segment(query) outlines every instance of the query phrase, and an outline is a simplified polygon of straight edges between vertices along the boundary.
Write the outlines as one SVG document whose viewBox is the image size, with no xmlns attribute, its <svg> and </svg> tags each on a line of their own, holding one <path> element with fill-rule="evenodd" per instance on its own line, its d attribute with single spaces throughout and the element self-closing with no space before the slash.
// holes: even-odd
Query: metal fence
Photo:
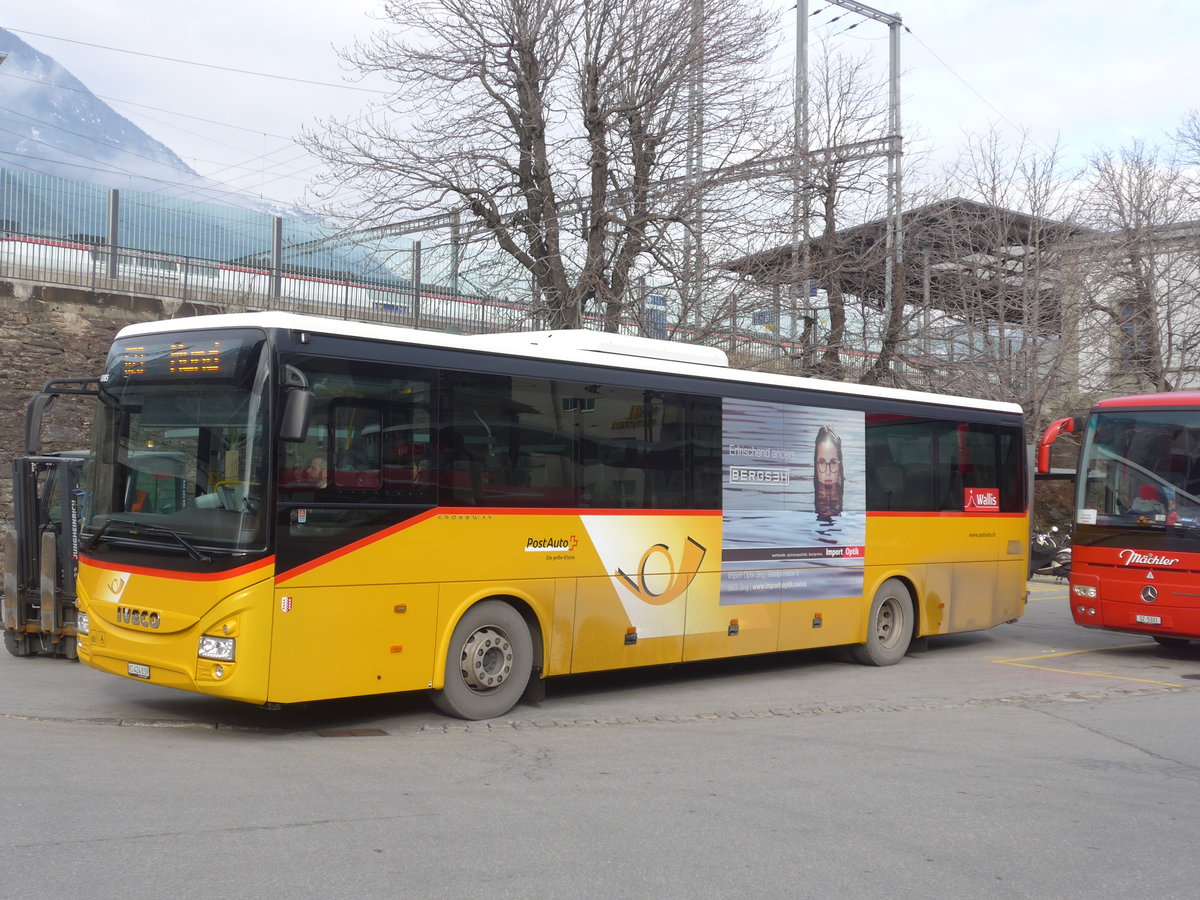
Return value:
<svg viewBox="0 0 1200 900">
<path fill-rule="evenodd" d="M 512 282 L 464 268 L 461 249 L 450 245 L 427 245 L 404 238 L 381 238 L 342 232 L 321 222 L 101 186 L 44 175 L 0 169 L 0 277 L 202 304 L 228 311 L 279 310 L 463 333 L 535 330 L 546 327 L 528 280 Z M 740 367 L 782 365 L 794 349 L 789 342 L 731 320 L 729 327 L 701 334 L 684 323 L 669 323 L 662 296 L 649 293 L 641 319 L 626 318 L 617 325 L 622 333 L 681 338 L 723 348 Z M 584 322 L 586 327 L 602 327 L 597 319 Z"/>
</svg>

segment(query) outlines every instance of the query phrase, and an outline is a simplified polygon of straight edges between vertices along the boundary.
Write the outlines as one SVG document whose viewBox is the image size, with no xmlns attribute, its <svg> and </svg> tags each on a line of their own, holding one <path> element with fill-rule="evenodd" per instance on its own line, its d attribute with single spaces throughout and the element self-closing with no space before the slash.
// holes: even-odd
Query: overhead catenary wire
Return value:
<svg viewBox="0 0 1200 900">
<path fill-rule="evenodd" d="M 1026 130 L 1015 123 L 1002 111 L 961 75 L 906 25 L 902 25 L 904 31 L 927 52 L 969 91 L 991 110 L 1016 133 L 1023 135 L 1027 134 Z M 1044 150 L 1048 152 L 1054 152 L 1052 147 L 1036 142 Z"/>
<path fill-rule="evenodd" d="M 327 82 L 273 73 L 261 72 L 175 57 L 116 47 L 32 31 L 3 26 L 5 30 L 18 34 L 27 35 L 110 51 L 214 70 L 325 87 L 358 91 L 379 94 L 388 94 L 386 90 L 342 83 Z"/>
<path fill-rule="evenodd" d="M 16 79 L 59 90 L 97 98 L 111 104 L 129 105 L 249 133 L 287 142 L 287 144 L 237 163 L 224 163 L 191 155 L 180 158 L 219 167 L 199 177 L 213 179 L 225 172 L 240 170 L 245 174 L 231 176 L 234 180 L 260 175 L 263 162 L 282 152 L 296 150 L 298 146 L 294 138 L 150 105 L 93 93 L 87 89 L 22 75 L 13 71 L 0 69 L 0 77 Z M 193 131 L 142 113 L 149 120 L 231 150 L 239 150 L 235 145 L 219 140 L 208 134 Z M 70 130 L 46 120 L 9 110 L 44 127 L 61 130 L 87 140 L 96 141 L 102 140 Z M 311 164 L 300 169 L 294 169 L 272 178 L 272 182 L 302 175 L 316 167 Z M 287 201 L 262 196 L 260 183 L 259 198 L 279 205 L 287 205 Z M 191 191 L 194 187 L 179 183 L 180 190 Z M 139 155 L 125 148 L 120 148 L 123 152 Z M 294 161 L 301 156 L 283 162 Z M 80 155 L 81 159 L 91 159 Z"/>
<path fill-rule="evenodd" d="M 86 96 L 93 96 L 106 102 L 136 107 L 189 119 L 220 127 L 243 131 L 258 135 L 265 134 L 270 137 L 286 140 L 293 140 L 289 136 L 273 134 L 262 130 L 221 121 L 125 99 L 95 93 L 84 87 L 76 87 L 57 82 L 34 78 L 4 69 L 0 69 L 0 76 L 25 81 L 39 85 L 76 93 Z"/>
<path fill-rule="evenodd" d="M 234 181 L 259 175 L 261 180 L 256 189 L 249 189 L 265 201 L 281 205 L 290 205 L 288 201 L 263 196 L 260 190 L 268 184 L 301 177 L 318 169 L 321 162 L 314 162 L 296 142 L 295 138 L 193 116 L 173 110 L 111 98 L 116 102 L 200 120 L 213 124 L 288 141 L 287 145 L 228 164 L 221 164 L 192 155 L 181 157 L 220 166 L 213 171 L 196 177 L 212 179 L 224 173 L 239 170 L 244 174 L 232 175 Z M 386 96 L 389 91 L 358 85 L 342 84 L 220 65 L 107 45 L 29 30 L 4 26 L 6 30 L 15 33 L 91 47 L 103 50 L 245 75 L 340 89 L 348 89 Z M 266 179 L 261 179 L 261 163 L 282 153 L 296 151 L 296 155 L 279 161 L 282 166 L 306 160 L 306 165 L 288 170 Z M 0 70 L 0 75 L 16 78 L 106 99 L 87 90 L 22 76 L 10 70 Z M 174 185 L 182 195 L 190 194 L 201 197 L 215 192 L 182 180 Z M 176 125 L 167 126 L 234 150 L 235 146 L 214 139 L 207 135 L 198 135 Z M 99 171 L 119 171 L 99 160 L 90 159 L 101 167 L 91 167 Z M 243 192 L 232 190 L 218 192 L 236 196 L 246 196 Z M 160 178 L 152 180 L 171 186 L 170 181 Z"/>
<path fill-rule="evenodd" d="M 55 149 L 59 155 L 58 164 L 74 166 L 82 171 L 104 172 L 142 179 L 175 189 L 172 196 L 181 197 L 191 196 L 219 202 L 225 197 L 248 199 L 248 194 L 229 185 L 224 186 L 195 184 L 184 171 L 178 181 L 160 177 L 151 177 L 114 164 L 103 159 L 43 141 L 30 134 L 23 134 L 7 129 L 2 129 L 21 139 Z M 1 106 L 7 114 L 29 121 L 38 128 L 51 129 L 98 145 L 110 147 L 126 155 L 166 165 L 165 159 L 148 156 L 105 139 L 73 130 L 57 123 Z M 240 163 L 224 164 L 192 156 L 188 158 L 219 167 L 217 173 L 238 169 L 243 171 L 233 179 L 249 177 L 259 174 L 253 165 L 276 154 L 297 149 L 294 139 L 278 135 L 269 136 L 290 142 L 285 146 Z M 24 76 L 10 70 L 0 70 L 0 77 L 17 79 L 60 90 L 64 90 L 103 99 L 87 90 Z M 312 169 L 312 165 L 298 170 L 293 169 L 273 178 L 272 182 L 298 176 Z M 259 190 L 259 199 L 279 206 L 288 206 L 292 202 L 263 195 Z M 267 134 L 262 131 L 201 119 L 216 124 L 258 134 Z M 196 135 L 230 149 L 238 149 L 232 145 L 213 139 L 206 135 Z M 193 173 L 191 178 L 211 180 L 215 176 Z M 47 162 L 52 161 L 44 157 L 27 154 L 28 158 Z M 169 110 L 162 110 L 173 115 L 188 115 Z M 178 157 L 177 151 L 163 145 L 172 154 Z M 19 159 L 22 155 L 9 153 L 11 157 Z M 77 163 L 65 157 L 75 157 Z M 178 129 L 190 134 L 186 129 Z"/>
</svg>

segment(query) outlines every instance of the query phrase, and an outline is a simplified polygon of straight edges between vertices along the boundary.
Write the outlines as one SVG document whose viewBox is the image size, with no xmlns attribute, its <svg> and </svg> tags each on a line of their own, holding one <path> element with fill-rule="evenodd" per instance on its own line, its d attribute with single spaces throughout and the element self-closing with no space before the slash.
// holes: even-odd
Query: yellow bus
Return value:
<svg viewBox="0 0 1200 900">
<path fill-rule="evenodd" d="M 263 705 L 427 689 L 443 712 L 470 719 L 502 716 L 548 676 L 839 645 L 866 665 L 892 665 L 924 636 L 987 628 L 1022 615 L 1027 596 L 1028 480 L 1022 410 L 1015 405 L 734 370 L 719 349 L 587 331 L 453 336 L 281 313 L 250 313 L 137 324 L 118 333 L 100 378 L 78 588 L 78 654 L 85 664 L 123 677 Z M 150 472 L 146 459 L 173 462 Z"/>
</svg>

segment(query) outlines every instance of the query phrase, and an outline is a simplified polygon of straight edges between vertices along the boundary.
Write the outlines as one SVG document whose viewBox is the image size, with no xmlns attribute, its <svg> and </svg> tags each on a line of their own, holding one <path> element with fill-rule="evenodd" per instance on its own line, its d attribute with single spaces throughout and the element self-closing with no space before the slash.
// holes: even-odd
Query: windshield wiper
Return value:
<svg viewBox="0 0 1200 900">
<path fill-rule="evenodd" d="M 104 523 L 93 535 L 85 535 L 81 540 L 81 546 L 84 551 L 90 552 L 96 545 L 107 530 L 109 526 L 118 520 L 108 519 Z M 133 523 L 124 522 L 120 524 L 128 525 Z"/>
<path fill-rule="evenodd" d="M 162 534 L 167 535 L 175 539 L 193 559 L 203 563 L 208 563 L 212 562 L 212 557 L 200 550 L 188 540 L 185 534 L 161 525 L 151 524 L 124 519 L 108 518 L 95 534 L 86 539 L 85 550 L 90 551 L 105 534 L 110 526 L 115 524 L 129 528 L 133 534 L 141 531 L 151 534 Z"/>
</svg>

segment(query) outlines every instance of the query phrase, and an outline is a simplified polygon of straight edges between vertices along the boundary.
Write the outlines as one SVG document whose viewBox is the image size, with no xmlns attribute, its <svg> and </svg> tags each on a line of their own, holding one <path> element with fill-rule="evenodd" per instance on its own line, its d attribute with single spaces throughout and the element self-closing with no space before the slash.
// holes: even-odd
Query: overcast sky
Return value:
<svg viewBox="0 0 1200 900">
<path fill-rule="evenodd" d="M 138 55 L 147 54 L 338 85 L 348 84 L 335 50 L 376 29 L 379 0 L 207 0 L 202 5 L 153 0 L 47 0 L 41 3 L 9 4 L 0 23 L 55 59 L 123 115 L 172 148 L 197 171 L 269 199 L 295 201 L 317 168 L 289 139 L 319 117 L 352 115 L 375 95 L 368 92 L 237 73 Z M 902 38 L 903 124 L 946 154 L 961 144 L 964 130 L 981 131 L 993 122 L 1011 134 L 1026 126 L 1040 144 L 1060 141 L 1079 160 L 1103 145 L 1114 149 L 1136 138 L 1162 143 L 1191 108 L 1198 107 L 1200 19 L 1188 0 L 1007 0 L 892 0 L 871 6 L 900 15 L 909 31 Z M 853 54 L 875 52 L 886 67 L 887 26 L 869 21 L 846 31 L 859 18 L 819 0 L 809 0 L 812 40 L 826 32 Z M 787 54 L 794 46 L 794 13 L 786 12 L 780 28 Z M 766 0 L 779 9 L 794 9 L 790 0 Z M 359 86 L 382 89 L 381 78 Z"/>
</svg>

